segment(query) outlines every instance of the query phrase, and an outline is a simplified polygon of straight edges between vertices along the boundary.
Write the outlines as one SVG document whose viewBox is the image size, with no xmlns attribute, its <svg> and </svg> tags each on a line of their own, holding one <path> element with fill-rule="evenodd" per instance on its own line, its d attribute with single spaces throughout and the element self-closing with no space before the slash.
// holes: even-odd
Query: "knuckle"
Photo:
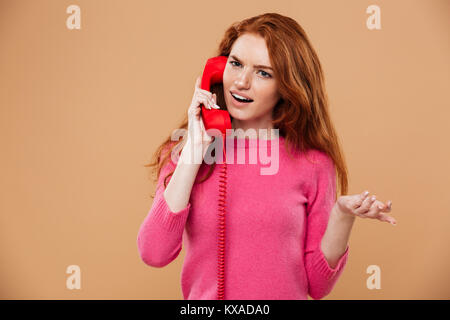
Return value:
<svg viewBox="0 0 450 320">
<path fill-rule="evenodd" d="M 202 93 L 208 97 L 208 98 L 212 98 L 212 93 L 206 90 L 202 90 Z"/>
</svg>

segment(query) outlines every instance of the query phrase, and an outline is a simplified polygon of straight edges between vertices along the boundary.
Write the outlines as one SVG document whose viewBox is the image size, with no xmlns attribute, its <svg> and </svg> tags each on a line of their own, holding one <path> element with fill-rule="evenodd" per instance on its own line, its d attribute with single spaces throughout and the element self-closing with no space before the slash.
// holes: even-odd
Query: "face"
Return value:
<svg viewBox="0 0 450 320">
<path fill-rule="evenodd" d="M 265 41 L 261 36 L 253 34 L 242 34 L 234 43 L 228 58 L 227 64 L 224 71 L 223 80 L 224 96 L 228 111 L 233 118 L 233 127 L 246 129 L 251 128 L 257 129 L 262 128 L 271 128 L 272 111 L 280 97 L 278 91 L 277 82 L 274 76 Z M 239 102 L 233 97 L 232 92 L 239 96 L 251 99 L 251 102 Z"/>
</svg>

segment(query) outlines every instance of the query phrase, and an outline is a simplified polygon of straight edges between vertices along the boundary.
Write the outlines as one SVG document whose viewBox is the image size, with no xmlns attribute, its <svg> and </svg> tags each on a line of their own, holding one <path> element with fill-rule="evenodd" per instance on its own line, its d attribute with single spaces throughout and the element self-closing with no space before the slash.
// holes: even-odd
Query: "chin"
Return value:
<svg viewBox="0 0 450 320">
<path fill-rule="evenodd" d="M 241 120 L 245 120 L 243 116 L 243 111 L 231 105 L 232 106 L 228 106 L 227 104 L 227 110 L 231 117 L 233 117 L 235 119 Z"/>
</svg>

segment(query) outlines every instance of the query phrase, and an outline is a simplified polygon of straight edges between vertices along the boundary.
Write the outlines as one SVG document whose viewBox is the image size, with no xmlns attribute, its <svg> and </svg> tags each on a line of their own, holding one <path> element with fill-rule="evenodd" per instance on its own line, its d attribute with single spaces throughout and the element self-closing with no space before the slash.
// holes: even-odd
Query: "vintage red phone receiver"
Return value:
<svg viewBox="0 0 450 320">
<path fill-rule="evenodd" d="M 215 84 L 223 82 L 223 75 L 226 65 L 228 58 L 225 56 L 219 56 L 208 59 L 203 72 L 201 84 L 201 89 L 211 91 L 211 86 Z M 226 134 L 226 129 L 232 129 L 230 115 L 226 110 L 208 109 L 202 104 L 202 116 L 206 131 L 207 130 L 213 128 L 217 129 L 221 131 L 223 136 L 227 135 Z"/>
</svg>

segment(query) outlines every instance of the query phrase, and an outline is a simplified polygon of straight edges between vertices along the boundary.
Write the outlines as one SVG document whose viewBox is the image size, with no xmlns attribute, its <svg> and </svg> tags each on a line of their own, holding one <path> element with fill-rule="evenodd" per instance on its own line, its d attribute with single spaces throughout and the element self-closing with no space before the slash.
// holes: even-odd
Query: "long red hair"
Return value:
<svg viewBox="0 0 450 320">
<path fill-rule="evenodd" d="M 258 35 L 265 39 L 271 64 L 278 83 L 279 92 L 281 97 L 273 109 L 272 118 L 273 128 L 279 128 L 279 134 L 285 138 L 286 146 L 288 150 L 292 148 L 301 152 L 311 149 L 321 150 L 333 160 L 338 181 L 336 196 L 347 194 L 348 184 L 347 168 L 334 126 L 330 118 L 323 71 L 318 57 L 302 27 L 293 19 L 277 13 L 265 13 L 233 24 L 227 29 L 217 51 L 217 55 L 229 56 L 233 44 L 243 33 L 250 33 Z M 162 168 L 170 159 L 172 150 L 177 147 L 180 153 L 187 139 L 187 132 L 177 144 L 173 142 L 170 136 L 162 143 L 154 154 L 152 162 L 143 166 L 152 167 L 157 171 L 156 180 L 158 180 Z M 222 85 L 215 85 L 211 90 L 217 97 L 217 105 L 226 108 Z M 179 127 L 187 131 L 188 125 L 188 118 L 187 114 Z M 198 183 L 205 181 L 213 172 L 215 164 L 212 164 L 207 174 Z M 168 179 L 175 171 L 171 171 L 164 179 L 164 186 L 167 187 Z"/>
</svg>

